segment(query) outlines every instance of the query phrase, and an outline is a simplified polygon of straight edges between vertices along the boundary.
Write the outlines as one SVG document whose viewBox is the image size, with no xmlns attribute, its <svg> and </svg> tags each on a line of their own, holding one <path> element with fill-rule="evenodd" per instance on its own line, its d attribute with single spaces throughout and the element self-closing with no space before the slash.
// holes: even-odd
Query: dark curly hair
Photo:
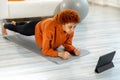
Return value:
<svg viewBox="0 0 120 80">
<path fill-rule="evenodd" d="M 60 12 L 56 15 L 55 15 L 54 19 L 55 17 L 56 21 L 60 23 L 60 24 L 73 23 L 79 23 L 80 21 L 80 17 L 77 11 L 71 9 L 68 9 L 64 10 Z"/>
</svg>

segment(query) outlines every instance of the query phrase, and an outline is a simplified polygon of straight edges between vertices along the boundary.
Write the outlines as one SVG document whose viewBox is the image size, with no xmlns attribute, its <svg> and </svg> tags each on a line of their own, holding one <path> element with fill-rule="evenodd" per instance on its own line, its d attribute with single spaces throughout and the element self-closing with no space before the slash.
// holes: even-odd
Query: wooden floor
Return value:
<svg viewBox="0 0 120 80">
<path fill-rule="evenodd" d="M 90 5 L 89 13 L 82 23 L 78 25 L 75 31 L 75 35 L 73 44 L 78 47 L 89 50 L 90 54 L 86 56 L 80 58 L 60 65 L 53 63 L 47 60 L 43 57 L 24 48 L 16 44 L 6 40 L 2 38 L 1 33 L 0 34 L 0 80 L 119 80 L 120 78 L 120 30 L 120 9 L 112 8 L 108 7 L 104 7 L 92 5 Z M 99 57 L 100 56 L 109 52 L 114 51 L 112 50 L 116 50 L 116 54 L 113 61 L 115 66 L 115 67 L 108 70 L 102 73 L 98 74 L 97 75 L 94 71 L 97 61 Z"/>
</svg>

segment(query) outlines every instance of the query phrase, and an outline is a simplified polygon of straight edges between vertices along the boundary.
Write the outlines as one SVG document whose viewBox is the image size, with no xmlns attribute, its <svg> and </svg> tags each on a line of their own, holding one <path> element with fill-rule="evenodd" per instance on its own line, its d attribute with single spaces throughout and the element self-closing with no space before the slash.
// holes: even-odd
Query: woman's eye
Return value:
<svg viewBox="0 0 120 80">
<path fill-rule="evenodd" d="M 69 26 L 70 30 L 72 27 L 73 26 Z"/>
<path fill-rule="evenodd" d="M 76 28 L 76 26 L 73 27 Z"/>
</svg>

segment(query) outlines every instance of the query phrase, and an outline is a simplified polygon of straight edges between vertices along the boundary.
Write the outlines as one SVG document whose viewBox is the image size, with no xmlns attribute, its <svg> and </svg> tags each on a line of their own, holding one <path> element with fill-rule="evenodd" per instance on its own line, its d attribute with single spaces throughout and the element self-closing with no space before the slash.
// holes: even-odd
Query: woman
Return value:
<svg viewBox="0 0 120 80">
<path fill-rule="evenodd" d="M 37 44 L 41 49 L 42 47 L 42 51 L 44 55 L 49 56 L 56 57 L 60 57 L 64 59 L 68 59 L 69 58 L 71 53 L 73 53 L 78 56 L 79 54 L 80 56 L 80 51 L 72 45 L 72 41 L 74 34 L 74 30 L 76 26 L 80 21 L 80 17 L 78 13 L 75 10 L 67 9 L 65 10 L 64 10 L 60 12 L 52 18 L 48 18 L 41 21 L 32 21 L 28 23 L 20 23 L 12 22 L 12 24 L 4 24 L 2 28 L 2 33 L 3 35 L 7 35 L 6 29 L 8 29 L 19 33 L 25 35 L 29 36 L 31 35 L 35 35 L 35 39 Z M 58 52 L 56 49 L 60 46 L 63 45 L 65 49 L 65 51 L 63 52 Z"/>
</svg>

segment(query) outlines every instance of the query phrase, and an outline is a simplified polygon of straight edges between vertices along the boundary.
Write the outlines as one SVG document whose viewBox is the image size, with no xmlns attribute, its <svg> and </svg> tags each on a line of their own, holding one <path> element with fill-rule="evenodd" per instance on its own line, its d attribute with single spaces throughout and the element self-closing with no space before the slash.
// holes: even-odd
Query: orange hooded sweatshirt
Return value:
<svg viewBox="0 0 120 80">
<path fill-rule="evenodd" d="M 42 48 L 42 51 L 44 55 L 48 56 L 52 56 L 57 57 L 58 55 L 58 51 L 56 51 L 56 47 L 57 48 L 62 45 L 64 46 L 65 50 L 69 52 L 74 52 L 72 51 L 76 48 L 73 46 L 72 45 L 72 40 L 74 33 L 70 34 L 67 34 L 67 33 L 63 31 L 62 26 L 61 24 L 56 21 L 57 20 L 53 18 L 50 18 L 46 19 L 42 21 L 38 22 L 35 28 L 35 38 L 36 42 L 38 45 L 38 46 Z"/>
</svg>

